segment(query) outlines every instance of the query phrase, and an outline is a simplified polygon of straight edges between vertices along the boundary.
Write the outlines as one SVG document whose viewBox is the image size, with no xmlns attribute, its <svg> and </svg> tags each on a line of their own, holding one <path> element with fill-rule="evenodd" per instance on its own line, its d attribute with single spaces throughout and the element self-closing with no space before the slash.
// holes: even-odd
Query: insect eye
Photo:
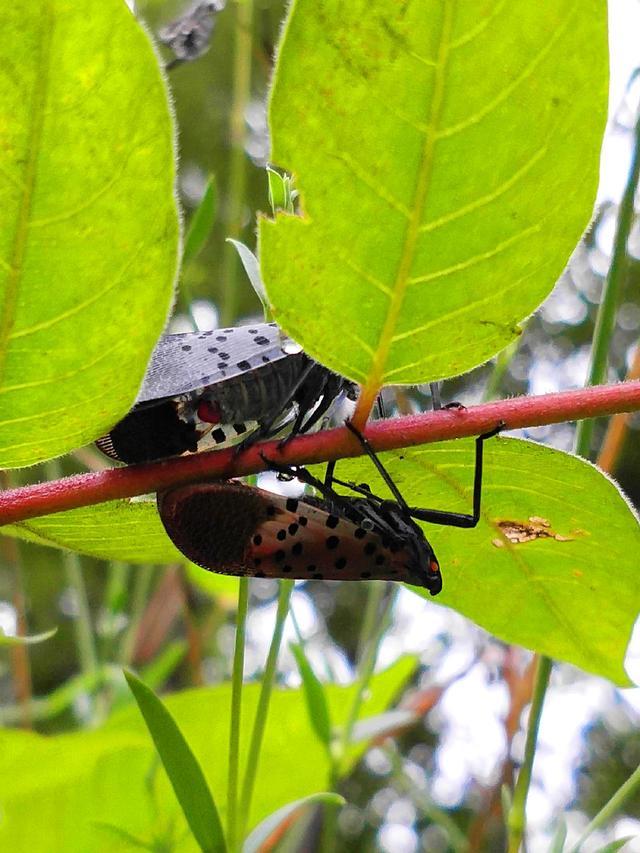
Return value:
<svg viewBox="0 0 640 853">
<path fill-rule="evenodd" d="M 366 518 L 361 521 L 360 525 L 363 529 L 368 531 L 371 532 L 374 528 L 374 523 L 371 519 L 367 518 Z"/>
</svg>

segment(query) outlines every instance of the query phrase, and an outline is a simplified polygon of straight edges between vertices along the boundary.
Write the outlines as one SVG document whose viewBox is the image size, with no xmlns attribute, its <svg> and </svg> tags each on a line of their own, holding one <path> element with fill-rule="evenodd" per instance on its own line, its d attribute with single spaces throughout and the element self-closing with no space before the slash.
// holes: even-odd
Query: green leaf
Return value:
<svg viewBox="0 0 640 853">
<path fill-rule="evenodd" d="M 597 185 L 599 156 L 607 109 L 607 14 L 600 0 L 501 1 L 488 4 L 432 0 L 411 3 L 325 0 L 297 0 L 292 5 L 278 61 L 270 106 L 273 162 L 295 175 L 303 217 L 282 215 L 260 224 L 260 255 L 263 275 L 276 321 L 308 352 L 342 374 L 373 388 L 382 383 L 417 383 L 459 374 L 495 354 L 519 334 L 518 325 L 547 297 L 589 219 Z"/>
<path fill-rule="evenodd" d="M 301 676 L 308 714 L 315 733 L 322 743 L 328 748 L 331 741 L 331 721 L 323 686 L 313 670 L 302 645 L 290 642 L 289 646 L 295 658 Z"/>
<path fill-rule="evenodd" d="M 88 442 L 109 429 L 131 406 L 154 344 L 163 329 L 173 296 L 179 229 L 174 193 L 174 140 L 165 84 L 149 39 L 121 0 L 92 0 L 87 5 L 55 0 L 39 3 L 19 0 L 1 5 L 0 137 L 3 155 L 0 179 L 0 300 L 0 467 L 16 467 L 51 458 Z"/>
<path fill-rule="evenodd" d="M 0 729 L 0 800 L 3 806 L 0 827 L 0 850 L 40 850 L 42 846 L 42 827 L 46 825 L 49 848 L 74 853 L 105 849 L 104 831 L 95 829 L 96 820 L 115 825 L 139 838 L 156 838 L 159 813 L 164 825 L 175 821 L 176 837 L 181 837 L 187 827 L 169 782 L 162 772 L 154 782 L 154 801 L 148 797 L 148 777 L 157 755 L 137 708 L 131 706 L 114 715 L 101 729 L 43 736 L 25 731 Z M 285 804 L 326 788 L 331 766 L 327 752 L 310 727 L 302 691 L 276 688 L 272 696 L 249 825 L 253 826 Z M 179 724 L 194 752 L 199 756 L 211 791 L 226 791 L 230 684 L 210 688 L 196 689 L 165 697 L 164 704 Z M 363 716 L 373 716 L 386 709 L 415 666 L 415 659 L 407 658 L 373 677 L 362 711 Z M 356 687 L 324 686 L 332 719 L 340 723 L 348 718 Z M 243 690 L 241 744 L 248 744 L 259 694 L 259 684 L 246 684 Z M 38 805 L 38 821 L 24 819 L 36 801 Z M 218 804 L 222 815 L 226 808 L 223 796 Z M 352 754 L 354 763 L 362 753 L 361 748 Z"/>
<path fill-rule="evenodd" d="M 35 645 L 43 642 L 54 636 L 57 632 L 57 626 L 48 631 L 28 636 L 11 636 L 5 635 L 0 629 L 0 646 Z"/>
<path fill-rule="evenodd" d="M 142 500 L 127 501 L 123 500 L 58 513 L 3 527 L 1 532 L 38 544 L 73 550 L 94 557 L 131 563 L 176 563 L 185 562 L 185 558 L 173 545 L 167 536 L 158 515 L 155 502 Z"/>
<path fill-rule="evenodd" d="M 425 524 L 423 528 L 442 566 L 444 589 L 435 602 L 454 608 L 505 642 L 521 645 L 556 659 L 564 660 L 623 686 L 630 683 L 623 667 L 626 648 L 640 608 L 640 587 L 637 581 L 637 555 L 640 551 L 640 529 L 636 517 L 614 484 L 586 461 L 551 448 L 500 436 L 486 443 L 481 522 L 473 531 Z M 474 454 L 473 441 L 461 440 L 380 455 L 383 462 L 410 505 L 462 512 L 471 511 Z M 369 483 L 376 494 L 387 492 L 367 460 L 341 460 L 336 474 L 342 479 Z M 511 542 L 528 529 L 532 530 L 530 541 Z M 428 597 L 426 590 L 412 587 L 416 592 Z"/>
<path fill-rule="evenodd" d="M 268 181 L 268 192 L 270 208 L 274 213 L 278 210 L 282 210 L 290 213 L 294 213 L 294 202 L 297 197 L 297 191 L 293 189 L 293 182 L 291 176 L 287 175 L 283 175 L 268 166 L 266 169 Z"/>
<path fill-rule="evenodd" d="M 184 242 L 183 257 L 183 266 L 188 265 L 197 255 L 203 247 L 210 235 L 215 221 L 217 201 L 217 197 L 215 176 L 211 174 L 199 204 L 192 215 Z"/>
<path fill-rule="evenodd" d="M 252 286 L 254 291 L 262 304 L 265 314 L 265 318 L 268 318 L 269 306 L 266 291 L 261 276 L 258 260 L 251 250 L 243 243 L 232 238 L 227 238 L 227 242 L 231 244 L 236 250 L 238 254 L 246 274 Z"/>
<path fill-rule="evenodd" d="M 175 793 L 194 836 L 202 851 L 209 853 L 223 853 L 226 849 L 224 834 L 216 806 L 199 763 L 170 713 L 150 689 L 130 672 L 125 672 L 125 676 L 156 747 Z"/>
<path fill-rule="evenodd" d="M 417 722 L 419 716 L 414 712 L 408 709 L 399 708 L 387 711 L 382 714 L 359 720 L 354 726 L 351 737 L 351 743 L 366 742 L 392 733 L 399 728 L 405 728 Z"/>
<path fill-rule="evenodd" d="M 305 797 L 286 805 L 264 819 L 250 834 L 246 839 L 242 847 L 242 853 L 260 853 L 263 845 L 283 823 L 289 826 L 292 817 L 296 817 L 296 812 L 300 812 L 311 805 L 324 804 L 339 806 L 344 805 L 346 801 L 343 797 L 335 793 L 327 792 L 322 792 Z"/>
</svg>

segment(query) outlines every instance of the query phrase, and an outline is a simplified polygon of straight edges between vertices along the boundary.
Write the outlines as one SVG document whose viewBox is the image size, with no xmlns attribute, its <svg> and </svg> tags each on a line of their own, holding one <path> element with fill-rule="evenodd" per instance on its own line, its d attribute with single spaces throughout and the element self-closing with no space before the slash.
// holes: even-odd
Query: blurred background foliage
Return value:
<svg viewBox="0 0 640 853">
<path fill-rule="evenodd" d="M 350 803 L 338 817 L 339 851 L 501 850 L 500 787 L 523 755 L 522 721 L 531 691 L 531 653 L 498 643 L 464 618 L 404 591 L 384 587 L 376 603 L 395 597 L 394 615 L 380 646 L 379 666 L 416 652 L 421 660 L 399 703 L 414 710 L 417 722 L 372 746 L 355 771 L 337 786 Z M 107 714 L 116 694 L 108 685 L 93 691 L 76 676 L 97 671 L 103 663 L 130 664 L 153 675 L 155 684 L 173 690 L 229 678 L 237 582 L 175 567 L 113 565 L 3 538 L 0 542 L 0 624 L 7 633 L 37 633 L 58 625 L 56 637 L 40 645 L 2 649 L 0 680 L 3 721 L 51 733 L 93 725 Z M 286 3 L 275 0 L 255 0 L 250 21 L 243 4 L 229 0 L 216 19 L 210 50 L 196 61 L 176 66 L 169 74 L 177 122 L 180 165 L 179 196 L 187 225 L 211 175 L 215 180 L 215 222 L 206 245 L 185 269 L 172 329 L 190 329 L 189 307 L 202 328 L 261 317 L 261 307 L 227 238 L 235 237 L 255 249 L 256 212 L 269 210 L 265 170 L 269 152 L 265 100 Z M 561 814 L 579 831 L 639 764 L 640 690 L 618 690 L 565 665 L 557 665 L 545 708 L 529 806 L 532 850 L 548 850 L 553 827 Z M 489 398 L 578 387 L 585 379 L 595 314 L 610 255 L 620 187 L 603 185 L 595 220 L 549 300 L 530 320 L 515 347 L 496 361 L 444 385 L 443 396 L 466 404 Z M 345 683 L 352 677 L 371 615 L 368 584 L 312 582 L 297 585 L 292 605 L 307 643 L 307 653 L 322 677 Z M 635 224 L 629 247 L 630 257 L 610 360 L 610 381 L 640 372 L 637 343 L 640 324 L 640 220 Z M 252 586 L 245 673 L 251 679 L 261 673 L 273 625 L 277 583 L 257 580 Z M 610 470 L 637 508 L 640 504 L 640 415 L 627 418 Z M 608 153 L 626 165 L 638 97 L 633 83 L 611 118 Z M 428 387 L 384 390 L 387 414 L 430 408 Z M 137 12 L 154 34 L 184 10 L 184 2 L 140 1 Z M 234 55 L 239 34 L 251 35 L 250 98 L 242 103 Z M 640 834 L 640 796 L 633 797 L 598 844 L 621 834 Z M 565 449 L 573 447 L 573 424 L 528 430 L 529 438 Z M 63 474 L 92 469 L 105 463 L 89 448 L 60 462 Z M 300 684 L 295 661 L 285 647 L 278 663 L 282 685 Z M 41 466 L 19 474 L 23 483 L 56 475 Z M 628 660 L 632 677 L 639 677 L 640 646 L 635 642 Z M 594 457 L 603 445 L 607 424 L 603 421 L 594 433 Z M 235 149 L 233 120 L 240 115 L 241 140 Z M 29 697 L 51 697 L 25 711 Z M 312 822 L 300 849 L 315 835 Z M 158 48 L 166 62 L 171 52 Z"/>
</svg>

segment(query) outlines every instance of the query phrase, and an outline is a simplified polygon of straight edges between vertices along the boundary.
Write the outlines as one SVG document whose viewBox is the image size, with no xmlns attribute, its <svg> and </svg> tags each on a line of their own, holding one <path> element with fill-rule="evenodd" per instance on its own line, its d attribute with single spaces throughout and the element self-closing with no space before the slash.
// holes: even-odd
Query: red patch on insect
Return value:
<svg viewBox="0 0 640 853">
<path fill-rule="evenodd" d="M 275 578 L 341 580 L 385 579 L 429 586 L 426 577 L 422 583 L 413 566 L 411 553 L 400 544 L 387 542 L 381 535 L 364 528 L 344 516 L 334 515 L 322 507 L 303 499 L 288 498 L 234 482 L 189 485 L 158 495 L 158 507 L 165 529 L 176 546 L 193 562 L 207 569 L 227 574 Z M 437 561 L 431 560 L 430 571 L 440 573 Z"/>
<path fill-rule="evenodd" d="M 217 403 L 206 400 L 203 400 L 199 402 L 197 409 L 197 415 L 200 420 L 207 423 L 217 424 L 221 422 L 222 418 L 220 409 Z"/>
</svg>

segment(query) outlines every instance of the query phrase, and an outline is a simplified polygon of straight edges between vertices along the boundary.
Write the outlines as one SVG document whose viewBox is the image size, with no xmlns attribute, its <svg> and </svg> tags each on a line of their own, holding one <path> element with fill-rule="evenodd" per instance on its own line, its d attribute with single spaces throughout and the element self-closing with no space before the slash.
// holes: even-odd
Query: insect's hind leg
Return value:
<svg viewBox="0 0 640 853">
<path fill-rule="evenodd" d="M 495 436 L 505 427 L 505 423 L 501 421 L 494 429 L 477 437 L 475 441 L 476 452 L 475 457 L 473 499 L 473 512 L 469 514 L 439 510 L 423 509 L 413 507 L 409 508 L 410 515 L 415 519 L 437 524 L 462 528 L 472 528 L 478 525 L 480 517 L 482 489 L 483 463 L 483 449 L 485 441 Z"/>
<path fill-rule="evenodd" d="M 277 473 L 290 477 L 296 478 L 305 485 L 310 485 L 320 493 L 326 501 L 335 506 L 340 508 L 344 511 L 349 509 L 349 502 L 331 488 L 333 468 L 332 467 L 329 479 L 325 478 L 325 482 L 318 479 L 305 468 L 301 466 L 292 466 L 270 459 L 261 453 L 262 459 L 269 468 Z M 329 463 L 327 474 L 329 472 L 329 467 L 333 463 Z"/>
<path fill-rule="evenodd" d="M 368 441 L 350 421 L 346 421 L 345 425 L 358 440 L 378 471 L 383 480 L 392 493 L 395 499 L 401 507 L 408 510 L 409 508 L 403 496 Z"/>
</svg>

